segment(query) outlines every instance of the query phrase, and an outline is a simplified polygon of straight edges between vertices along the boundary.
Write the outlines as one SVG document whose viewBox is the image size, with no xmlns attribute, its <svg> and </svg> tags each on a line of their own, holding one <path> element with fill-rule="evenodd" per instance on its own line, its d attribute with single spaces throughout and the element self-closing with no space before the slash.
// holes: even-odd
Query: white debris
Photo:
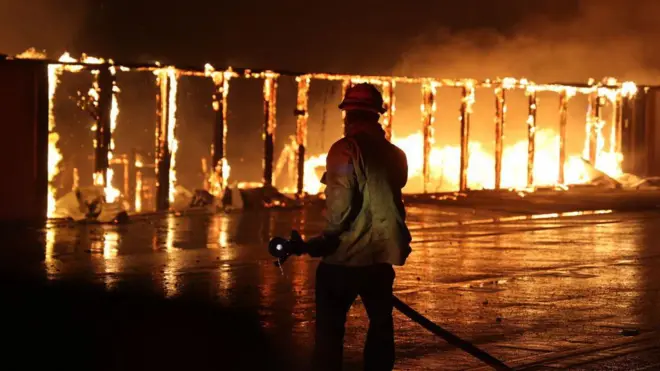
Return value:
<svg viewBox="0 0 660 371">
<path fill-rule="evenodd" d="M 117 200 L 117 202 L 109 203 L 105 203 L 105 192 L 102 186 L 79 187 L 56 201 L 55 210 L 53 216 L 55 218 L 71 219 L 75 221 L 91 220 L 102 222 L 111 222 L 117 218 L 117 216 L 127 210 L 126 206 L 122 200 Z"/>
</svg>

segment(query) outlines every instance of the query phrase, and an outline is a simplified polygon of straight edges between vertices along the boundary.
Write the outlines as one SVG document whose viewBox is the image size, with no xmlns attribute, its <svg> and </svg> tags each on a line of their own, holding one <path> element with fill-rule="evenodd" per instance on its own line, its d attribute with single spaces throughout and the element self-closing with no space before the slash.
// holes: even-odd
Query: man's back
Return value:
<svg viewBox="0 0 660 371">
<path fill-rule="evenodd" d="M 386 139 L 378 122 L 356 125 L 345 137 L 334 144 L 328 156 L 328 164 L 326 196 L 327 200 L 329 228 L 337 224 L 343 224 L 339 247 L 334 253 L 324 258 L 325 263 L 353 266 L 363 266 L 384 263 L 402 266 L 410 252 L 410 235 L 405 223 L 405 211 L 402 199 L 402 189 L 407 181 L 407 162 L 405 153 Z"/>
<path fill-rule="evenodd" d="M 380 92 L 372 84 L 358 84 L 348 89 L 339 107 L 344 113 L 345 137 L 334 144 L 328 153 L 325 180 L 326 187 L 327 225 L 322 235 L 308 241 L 308 251 L 316 256 L 325 256 L 318 267 L 316 277 L 316 327 L 313 369 L 317 371 L 339 371 L 342 367 L 344 326 L 347 313 L 357 296 L 361 297 L 369 317 L 369 328 L 364 350 L 364 369 L 381 371 L 392 370 L 395 359 L 394 329 L 392 316 L 393 302 L 394 265 L 403 265 L 410 252 L 410 234 L 405 224 L 405 214 L 401 192 L 407 181 L 407 163 L 405 154 L 386 140 L 384 131 L 379 123 L 380 116 L 386 112 Z"/>
</svg>

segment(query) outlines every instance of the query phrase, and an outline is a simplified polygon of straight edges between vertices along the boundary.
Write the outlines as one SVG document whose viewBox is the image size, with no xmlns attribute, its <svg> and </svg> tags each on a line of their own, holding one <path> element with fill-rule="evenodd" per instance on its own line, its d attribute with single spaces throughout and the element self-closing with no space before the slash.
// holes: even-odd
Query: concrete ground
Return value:
<svg viewBox="0 0 660 371">
<path fill-rule="evenodd" d="M 306 366 L 313 344 L 315 260 L 307 257 L 292 257 L 280 272 L 266 252 L 266 241 L 273 235 L 287 235 L 292 227 L 311 237 L 323 227 L 321 209 L 308 208 L 300 210 L 260 211 L 233 214 L 172 216 L 137 219 L 126 225 L 61 225 L 42 230 L 3 232 L 2 268 L 15 281 L 2 280 L 16 319 L 5 317 L 4 325 L 47 357 L 49 366 L 69 366 L 83 354 L 94 369 L 253 369 L 258 361 L 265 361 L 270 369 L 298 369 Z M 646 212 L 567 214 L 518 217 L 508 212 L 419 205 L 408 208 L 414 250 L 406 266 L 396 269 L 395 294 L 409 305 L 443 327 L 472 342 L 517 369 L 604 369 L 611 370 L 660 369 L 660 213 Z M 481 370 L 484 364 L 433 335 L 396 312 L 397 370 Z M 360 370 L 362 345 L 368 324 L 364 309 L 358 301 L 349 314 L 345 346 L 346 370 Z M 34 292 L 20 296 L 29 277 Z M 43 349 L 28 339 L 50 339 Z M 34 316 L 41 317 L 26 334 L 23 323 L 34 323 Z"/>
</svg>

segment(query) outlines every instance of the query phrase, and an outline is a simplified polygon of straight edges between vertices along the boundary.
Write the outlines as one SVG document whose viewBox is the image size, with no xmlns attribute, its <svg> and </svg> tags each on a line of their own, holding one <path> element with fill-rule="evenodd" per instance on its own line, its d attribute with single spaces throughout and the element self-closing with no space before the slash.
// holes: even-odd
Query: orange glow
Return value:
<svg viewBox="0 0 660 371">
<path fill-rule="evenodd" d="M 168 99 L 167 102 L 167 112 L 161 113 L 168 116 L 161 118 L 167 121 L 167 131 L 166 135 L 170 156 L 169 179 L 169 192 L 168 196 L 170 204 L 174 202 L 175 192 L 175 188 L 177 183 L 176 172 L 176 157 L 179 143 L 176 134 L 177 103 L 178 81 L 180 74 L 175 67 L 169 67 L 154 71 L 154 73 L 158 78 L 161 85 L 167 81 L 165 87 L 161 88 L 161 95 L 164 99 L 166 94 Z M 166 88 L 169 90 L 162 90 Z"/>
<path fill-rule="evenodd" d="M 140 159 L 136 159 L 135 164 L 136 169 L 137 169 L 136 173 L 135 198 L 135 203 L 134 207 L 136 212 L 142 212 L 142 192 L 143 188 L 142 173 L 143 163 Z"/>
<path fill-rule="evenodd" d="M 507 89 L 524 88 L 528 93 L 545 91 L 558 92 L 565 91 L 568 98 L 578 94 L 594 94 L 604 102 L 615 102 L 618 96 L 632 97 L 637 91 L 636 85 L 631 82 L 620 83 L 619 88 L 610 87 L 619 84 L 613 79 L 606 80 L 608 87 L 597 85 L 582 88 L 557 85 L 536 85 L 525 79 L 506 78 L 495 82 L 487 81 L 479 85 Z M 460 166 L 460 146 L 437 146 L 433 141 L 433 135 L 428 135 L 430 147 L 428 192 L 454 191 L 458 189 Z M 550 186 L 558 184 L 559 172 L 559 136 L 551 130 L 535 128 L 534 186 Z M 393 132 L 391 141 L 407 154 L 409 168 L 409 181 L 405 191 L 409 193 L 417 193 L 424 192 L 424 134 L 420 131 L 405 137 L 398 137 Z M 522 190 L 527 188 L 527 162 L 520 160 L 528 157 L 528 143 L 526 139 L 503 148 L 502 157 L 502 169 L 501 188 L 514 189 Z M 473 189 L 494 189 L 495 181 L 494 167 L 495 161 L 494 154 L 484 150 L 481 143 L 470 140 L 468 163 L 468 188 Z M 588 115 L 587 126 L 594 125 L 598 134 L 595 168 L 615 178 L 623 174 L 621 169 L 622 155 L 616 151 L 620 148 L 613 145 L 607 150 L 603 133 L 605 120 Z M 326 154 L 309 157 L 306 161 L 304 183 L 306 193 L 316 194 L 322 191 L 319 174 L 314 169 L 323 168 Z M 590 181 L 587 166 L 579 156 L 573 156 L 568 158 L 564 167 L 565 177 L 565 184 L 582 184 Z M 422 115 L 433 112 L 435 102 L 427 108 L 427 104 L 421 104 Z M 469 110 L 475 102 L 473 92 L 467 96 Z M 609 140 L 613 143 L 621 139 L 612 133 Z M 455 82 L 453 86 L 466 85 L 468 80 Z M 440 87 L 443 83 L 435 83 L 432 87 Z M 359 81 L 361 77 L 353 77 L 352 81 Z M 588 141 L 585 145 L 585 155 L 588 151 Z M 475 83 L 471 81 L 468 86 L 474 87 Z"/>
<path fill-rule="evenodd" d="M 121 196 L 121 192 L 117 188 L 113 186 L 114 171 L 110 165 L 106 170 L 106 175 L 96 171 L 93 175 L 94 186 L 95 185 L 104 187 L 105 199 L 107 203 L 113 203 Z M 117 126 L 117 119 L 119 112 L 118 100 L 117 96 L 120 91 L 113 78 L 111 107 L 110 114 L 110 131 L 111 139 L 107 154 L 108 164 L 112 163 L 115 147 L 115 143 L 113 135 Z M 99 95 L 101 88 L 99 84 L 98 77 L 100 72 L 97 70 L 93 70 L 92 73 L 94 77 L 93 85 L 88 92 L 88 94 L 93 100 L 94 107 L 98 108 Z M 102 59 L 83 55 L 82 62 L 96 64 L 106 62 Z M 110 66 L 110 72 L 115 77 L 117 69 L 114 66 Z M 93 131 L 98 131 L 98 123 L 94 123 L 91 129 Z M 97 147 L 96 139 L 94 139 L 94 148 Z"/>
<path fill-rule="evenodd" d="M 228 130 L 227 115 L 228 110 L 227 105 L 227 100 L 229 92 L 229 83 L 231 78 L 237 76 L 230 67 L 225 71 L 216 71 L 211 64 L 205 64 L 205 77 L 211 77 L 219 95 L 213 101 L 212 108 L 216 113 L 222 109 L 223 123 L 223 137 L 226 143 Z M 211 171 L 209 182 L 211 185 L 211 193 L 217 196 L 225 189 L 231 172 L 231 168 L 225 156 L 223 156 L 221 163 L 212 165 L 215 171 Z M 218 179 L 218 165 L 221 169 L 221 179 Z M 220 105 L 222 102 L 222 108 Z"/>
<path fill-rule="evenodd" d="M 439 146 L 434 144 L 431 148 L 429 159 L 430 165 L 430 173 L 429 192 L 458 191 L 460 160 L 460 146 Z M 536 151 L 534 169 L 535 186 L 548 186 L 557 184 L 559 173 L 559 154 L 558 150 L 559 138 L 554 131 L 546 129 L 537 129 L 536 134 Z M 528 144 L 526 138 L 504 148 L 502 171 L 502 188 L 523 190 L 527 188 L 527 162 L 520 159 L 527 158 Z M 406 137 L 399 137 L 393 132 L 392 142 L 404 151 L 407 155 L 409 180 L 405 192 L 410 193 L 423 193 L 423 133 L 419 131 Z M 469 145 L 470 153 L 468 164 L 468 188 L 473 189 L 493 189 L 495 181 L 494 166 L 494 153 L 485 151 L 481 143 L 472 140 Z M 305 191 L 310 194 L 318 194 L 324 188 L 320 182 L 319 168 L 325 169 L 326 153 L 308 158 L 305 162 L 305 175 L 304 179 Z M 589 181 L 586 165 L 579 156 L 571 156 L 564 167 L 566 184 L 583 184 Z M 597 168 L 609 175 L 616 177 L 621 168 L 612 164 L 609 153 L 604 153 Z"/>
<path fill-rule="evenodd" d="M 378 76 L 363 76 L 316 74 L 308 74 L 301 78 L 329 80 L 343 82 L 345 88 L 349 83 L 368 82 L 381 86 L 409 83 L 423 84 L 431 88 L 470 86 L 469 93 L 464 99 L 469 113 L 474 102 L 474 89 L 478 87 L 496 89 L 523 89 L 529 92 L 566 92 L 567 98 L 578 94 L 592 94 L 604 105 L 611 104 L 617 107 L 622 97 L 631 98 L 639 90 L 633 82 L 620 83 L 611 77 L 598 81 L 591 79 L 588 86 L 574 87 L 555 84 L 538 85 L 526 79 L 508 78 L 482 81 Z M 424 154 L 423 146 L 428 148 L 428 192 L 458 190 L 461 151 L 459 146 L 440 146 L 433 142 L 432 126 L 428 125 L 426 138 L 421 131 L 405 137 L 397 137 L 393 132 L 391 140 L 407 153 L 409 164 L 409 185 L 406 192 L 423 192 Z M 55 130 L 55 120 L 53 116 L 53 103 L 59 77 L 63 71 L 78 72 L 87 67 L 76 63 L 105 64 L 106 60 L 85 55 L 78 60 L 66 53 L 59 58 L 59 62 L 48 66 L 49 88 L 49 122 L 48 177 L 49 183 L 48 210 L 50 216 L 54 209 L 56 189 L 53 184 L 62 157 L 57 145 L 59 137 Z M 621 174 L 620 132 L 617 131 L 615 117 L 610 125 L 602 116 L 588 113 L 586 123 L 587 131 L 594 136 L 594 142 L 585 142 L 584 155 L 589 155 L 589 145 L 596 147 L 594 167 L 615 178 Z M 175 165 L 178 142 L 175 134 L 177 103 L 177 78 L 182 75 L 206 76 L 225 83 L 231 78 L 239 75 L 230 71 L 215 71 L 211 65 L 206 65 L 203 73 L 178 70 L 173 67 L 162 67 L 158 65 L 144 68 L 168 79 L 167 137 L 171 156 L 170 170 L 169 199 L 173 202 L 176 179 Z M 559 167 L 559 137 L 551 130 L 545 130 L 536 128 L 535 164 L 533 169 L 535 186 L 557 185 Z M 502 188 L 527 189 L 527 163 L 522 159 L 527 158 L 527 139 L 503 147 L 501 183 Z M 494 188 L 494 154 L 477 141 L 469 141 L 469 148 L 467 184 L 470 189 Z M 315 194 L 322 191 L 319 168 L 324 168 L 326 154 L 307 157 L 305 163 L 304 192 Z M 578 156 L 567 158 L 565 168 L 565 185 L 589 182 L 586 165 Z M 273 95 L 278 74 L 270 71 L 256 73 L 246 70 L 242 77 L 267 79 L 263 93 L 266 98 Z M 113 90 L 111 131 L 115 129 L 119 108 L 117 103 L 115 86 Z M 44 54 L 32 49 L 16 57 L 36 59 L 46 58 Z M 436 102 L 422 105 L 423 113 L 432 122 Z M 118 195 L 112 193 L 112 169 L 106 175 L 107 185 L 106 192 L 109 200 Z M 223 179 L 228 179 L 230 167 L 223 159 Z M 387 96 L 385 102 L 394 107 L 394 99 Z M 113 157 L 114 145 L 112 141 L 109 153 L 109 161 Z M 268 130 L 274 133 L 275 125 L 274 119 Z M 95 184 L 99 182 L 99 176 L 95 174 Z M 93 98 L 97 92 L 92 90 L 90 94 Z M 394 119 L 393 115 L 386 117 L 388 121 Z M 300 138 L 301 143 L 307 138 Z M 238 185 L 244 187 L 246 182 Z"/>
<path fill-rule="evenodd" d="M 260 188 L 264 186 L 265 185 L 261 182 L 240 182 L 237 184 L 237 188 L 240 189 L 249 189 Z"/>
<path fill-rule="evenodd" d="M 106 62 L 104 59 L 90 56 L 83 54 L 80 60 L 74 58 L 66 51 L 58 60 L 62 64 L 48 64 L 49 98 L 49 129 L 48 152 L 48 180 L 49 184 L 47 205 L 47 215 L 52 218 L 55 208 L 56 194 L 57 190 L 53 183 L 55 177 L 59 172 L 59 165 L 63 157 L 57 145 L 60 136 L 55 130 L 56 121 L 54 115 L 55 94 L 60 81 L 59 78 L 64 71 L 75 73 L 82 71 L 85 66 L 74 64 L 80 62 L 90 64 L 102 64 Z M 119 190 L 112 186 L 112 169 L 108 169 L 106 176 L 108 184 L 105 189 L 107 202 L 112 202 L 120 195 Z M 111 130 L 116 129 L 116 120 L 119 110 L 116 95 L 119 91 L 114 85 L 111 112 Z M 95 78 L 93 85 L 88 92 L 89 96 L 93 99 L 93 105 L 98 106 L 99 90 L 97 78 L 99 70 L 91 70 Z M 45 53 L 36 52 L 33 48 L 21 54 L 16 58 L 24 58 L 41 59 L 45 58 Z M 103 175 L 96 172 L 93 176 L 93 184 L 103 186 Z M 112 160 L 112 151 L 115 145 L 113 140 L 108 156 L 108 161 Z M 97 123 L 92 126 L 93 131 L 97 130 Z M 114 76 L 115 72 L 114 65 L 111 69 Z"/>
<path fill-rule="evenodd" d="M 178 141 L 175 135 L 177 104 L 178 78 L 178 74 L 174 68 L 168 68 L 167 73 L 170 81 L 169 86 L 170 90 L 168 95 L 169 99 L 168 116 L 168 131 L 167 135 L 168 139 L 171 156 L 170 164 L 169 191 L 169 199 L 170 203 L 174 202 L 176 180 L 176 155 L 178 148 Z"/>
<path fill-rule="evenodd" d="M 48 88 L 49 100 L 48 149 L 48 181 L 47 216 L 52 217 L 55 210 L 56 194 L 57 189 L 53 182 L 55 177 L 59 172 L 59 165 L 62 159 L 62 155 L 57 145 L 59 139 L 59 135 L 55 130 L 56 123 L 54 113 L 54 100 L 57 87 L 60 81 L 59 78 L 62 72 L 61 65 L 52 64 L 48 66 L 48 76 L 49 84 Z"/>
</svg>

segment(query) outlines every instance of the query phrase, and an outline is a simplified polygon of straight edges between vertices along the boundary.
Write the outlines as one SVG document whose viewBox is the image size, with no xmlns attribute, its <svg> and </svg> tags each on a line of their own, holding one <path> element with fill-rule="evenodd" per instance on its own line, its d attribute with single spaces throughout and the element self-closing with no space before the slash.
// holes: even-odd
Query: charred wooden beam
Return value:
<svg viewBox="0 0 660 371">
<path fill-rule="evenodd" d="M 601 118 L 602 98 L 597 91 L 589 95 L 589 105 L 587 117 L 587 129 L 586 127 L 587 135 L 587 155 L 588 159 L 592 164 L 597 165 L 599 139 L 602 134 L 601 131 Z"/>
<path fill-rule="evenodd" d="M 501 187 L 502 164 L 503 146 L 504 129 L 506 117 L 506 90 L 502 87 L 496 87 L 495 92 L 496 97 L 495 136 L 495 189 L 500 189 Z"/>
<path fill-rule="evenodd" d="M 264 186 L 273 186 L 273 174 L 274 152 L 274 139 L 276 127 L 276 107 L 277 85 L 277 81 L 276 77 L 267 77 L 264 81 L 263 95 L 264 101 L 264 151 L 263 180 Z"/>
<path fill-rule="evenodd" d="M 383 116 L 383 122 L 382 124 L 387 140 L 391 140 L 392 134 L 392 127 L 393 119 L 395 111 L 395 97 L 394 93 L 395 85 L 396 84 L 393 80 L 383 81 L 383 97 L 384 105 L 386 110 Z"/>
<path fill-rule="evenodd" d="M 561 90 L 559 97 L 559 169 L 558 184 L 565 184 L 565 167 L 567 158 L 566 157 L 566 137 L 568 105 L 569 98 L 567 90 Z"/>
<path fill-rule="evenodd" d="M 169 198 L 171 151 L 168 137 L 169 127 L 169 98 L 171 80 L 166 70 L 162 70 L 157 76 L 157 84 L 158 88 L 157 99 L 157 109 L 156 114 L 157 118 L 156 135 L 156 154 L 155 158 L 156 162 L 157 183 L 156 202 L 156 207 L 157 211 L 165 211 L 169 209 Z"/>
<path fill-rule="evenodd" d="M 297 97 L 297 103 L 295 112 L 294 112 L 297 118 L 296 123 L 297 164 L 297 196 L 302 197 L 304 193 L 305 157 L 307 142 L 308 128 L 307 130 L 308 118 L 308 105 L 310 81 L 310 76 L 301 76 L 296 79 L 298 84 Z"/>
<path fill-rule="evenodd" d="M 137 169 L 136 163 L 137 161 L 137 151 L 134 147 L 129 154 L 128 159 L 128 173 L 126 181 L 128 182 L 128 193 L 126 193 L 130 207 L 131 209 L 135 211 L 136 199 L 136 191 Z"/>
<path fill-rule="evenodd" d="M 646 150 L 641 156 L 644 162 L 644 176 L 658 176 L 656 154 L 657 131 L 657 119 L 656 90 L 644 89 L 645 102 L 644 123 L 645 132 L 644 141 L 644 145 Z"/>
<path fill-rule="evenodd" d="M 109 68 L 100 68 L 97 77 L 98 103 L 96 112 L 97 116 L 95 145 L 95 172 L 97 179 L 96 184 L 106 187 L 108 183 L 109 156 L 112 133 L 111 124 L 111 116 L 113 93 L 114 77 Z"/>
<path fill-rule="evenodd" d="M 226 156 L 227 130 L 227 101 L 229 89 L 229 75 L 222 72 L 216 72 L 212 75 L 215 88 L 213 99 L 213 108 L 215 112 L 215 123 L 213 133 L 213 141 L 211 150 L 212 156 L 212 173 L 209 192 L 216 196 L 220 196 L 225 188 L 227 183 L 228 167 Z"/>
<path fill-rule="evenodd" d="M 462 90 L 462 102 L 460 110 L 460 121 L 461 125 L 460 132 L 460 144 L 461 148 L 459 180 L 459 187 L 460 191 L 466 191 L 468 188 L 468 177 L 469 159 L 470 155 L 469 150 L 470 122 L 472 110 L 472 106 L 474 102 L 474 88 L 471 84 L 470 86 L 464 86 Z"/>
<path fill-rule="evenodd" d="M 621 152 L 623 155 L 622 170 L 626 173 L 632 173 L 635 169 L 634 162 L 635 164 L 634 151 L 634 124 L 635 116 L 634 114 L 635 96 L 623 96 L 621 106 L 622 113 Z"/>
<path fill-rule="evenodd" d="M 538 101 L 536 92 L 532 90 L 527 92 L 528 98 L 528 116 L 527 123 L 528 145 L 527 179 L 527 187 L 531 188 L 534 184 L 534 174 L 535 152 L 535 140 L 537 116 L 537 107 Z"/>
<path fill-rule="evenodd" d="M 436 107 L 435 100 L 436 88 L 434 84 L 430 82 L 422 84 L 422 103 L 421 107 L 422 113 L 423 139 L 423 189 L 425 194 L 428 190 L 428 186 L 430 181 L 430 155 L 433 142 L 433 132 L 434 114 Z"/>
<path fill-rule="evenodd" d="M 611 152 L 619 154 L 621 153 L 622 143 L 623 121 L 623 102 L 624 98 L 621 93 L 618 93 L 614 102 L 613 112 L 613 116 L 612 131 L 610 139 L 611 148 Z"/>
</svg>

